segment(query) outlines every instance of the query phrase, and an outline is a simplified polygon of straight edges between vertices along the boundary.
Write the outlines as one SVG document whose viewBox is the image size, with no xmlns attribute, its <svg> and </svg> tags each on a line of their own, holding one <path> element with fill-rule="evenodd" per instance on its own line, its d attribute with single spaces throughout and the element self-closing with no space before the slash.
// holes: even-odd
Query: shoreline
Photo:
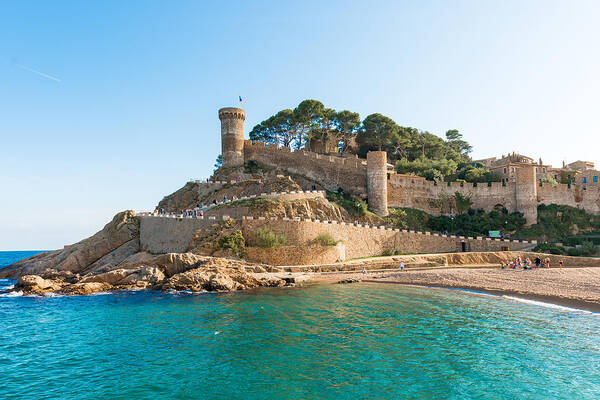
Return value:
<svg viewBox="0 0 600 400">
<path fill-rule="evenodd" d="M 593 267 L 585 267 L 562 269 L 554 268 L 541 270 L 504 270 L 487 266 L 473 267 L 467 268 L 463 267 L 449 266 L 450 267 L 421 270 L 406 269 L 402 272 L 396 271 L 363 274 L 358 271 L 354 273 L 326 274 L 314 275 L 310 280 L 316 282 L 360 281 L 367 283 L 377 283 L 398 284 L 436 289 L 458 290 L 468 292 L 480 292 L 485 294 L 503 297 L 515 297 L 526 300 L 536 301 L 593 312 L 600 313 L 600 269 Z"/>
<path fill-rule="evenodd" d="M 301 287 L 316 284 L 336 284 L 347 279 L 351 283 L 386 284 L 409 286 L 439 290 L 458 291 L 464 294 L 487 295 L 507 299 L 513 298 L 538 302 L 565 307 L 578 311 L 584 311 L 600 314 L 600 301 L 590 301 L 574 296 L 564 296 L 548 293 L 535 293 L 526 291 L 522 288 L 513 288 L 507 287 L 497 288 L 474 284 L 457 282 L 445 283 L 432 279 L 417 281 L 408 279 L 411 275 L 435 272 L 438 276 L 441 270 L 423 270 L 381 273 L 377 274 L 369 273 L 365 276 L 360 272 L 316 273 L 293 274 L 295 279 L 300 278 L 295 282 Z M 48 292 L 51 295 L 41 294 L 32 294 L 10 295 L 4 292 L 2 297 L 61 297 L 70 295 Z M 86 294 L 91 295 L 120 293 L 132 291 L 162 291 L 150 288 L 111 290 Z M 263 278 L 267 275 L 281 279 L 284 274 L 278 273 L 255 273 L 251 275 Z M 187 290 L 178 290 L 174 292 L 195 294 L 208 293 L 219 293 L 219 292 L 203 291 L 191 292 Z M 487 267 L 481 267 L 478 271 L 490 273 L 499 270 Z M 468 272 L 463 268 L 456 268 L 448 267 L 445 271 L 452 271 Z M 237 291 L 220 292 L 221 293 L 234 293 Z M 255 288 L 250 288 L 242 291 L 251 291 Z M 284 287 L 290 289 L 289 285 Z"/>
<path fill-rule="evenodd" d="M 586 311 L 600 314 L 600 304 L 583 300 L 550 295 L 546 295 L 526 293 L 512 290 L 501 290 L 482 287 L 469 287 L 458 285 L 434 285 L 414 283 L 405 283 L 401 282 L 372 279 L 373 280 L 366 279 L 361 281 L 365 283 L 390 284 L 416 287 L 443 290 L 448 290 L 461 292 L 467 294 L 482 294 L 500 298 L 517 298 L 525 300 L 530 300 L 565 307 L 579 311 Z"/>
</svg>

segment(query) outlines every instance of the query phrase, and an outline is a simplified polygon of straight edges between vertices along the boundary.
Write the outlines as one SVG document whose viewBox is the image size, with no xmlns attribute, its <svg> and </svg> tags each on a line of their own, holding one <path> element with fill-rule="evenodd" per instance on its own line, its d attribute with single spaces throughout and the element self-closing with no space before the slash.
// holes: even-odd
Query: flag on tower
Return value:
<svg viewBox="0 0 600 400">
<path fill-rule="evenodd" d="M 243 103 L 242 98 L 243 97 L 239 96 L 239 101 L 241 106 Z"/>
</svg>

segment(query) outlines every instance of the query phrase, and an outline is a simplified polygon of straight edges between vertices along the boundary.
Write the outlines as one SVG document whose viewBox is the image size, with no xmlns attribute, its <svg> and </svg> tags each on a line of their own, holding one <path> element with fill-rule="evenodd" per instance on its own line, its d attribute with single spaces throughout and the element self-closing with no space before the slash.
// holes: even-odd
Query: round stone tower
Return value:
<svg viewBox="0 0 600 400">
<path fill-rule="evenodd" d="M 239 166 L 244 164 L 243 145 L 244 147 L 243 125 L 245 118 L 245 111 L 240 108 L 228 107 L 219 109 L 219 118 L 221 122 L 222 164 L 224 167 Z"/>
<path fill-rule="evenodd" d="M 371 151 L 367 153 L 367 191 L 369 208 L 378 215 L 383 216 L 388 216 L 387 199 L 387 153 L 384 151 Z"/>
</svg>

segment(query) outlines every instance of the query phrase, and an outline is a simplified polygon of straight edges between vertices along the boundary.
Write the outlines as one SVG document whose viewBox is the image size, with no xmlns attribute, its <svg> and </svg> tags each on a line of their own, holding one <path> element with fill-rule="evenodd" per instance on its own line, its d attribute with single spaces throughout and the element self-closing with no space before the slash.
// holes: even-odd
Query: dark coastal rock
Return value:
<svg viewBox="0 0 600 400">
<path fill-rule="evenodd" d="M 343 279 L 335 283 L 340 284 L 344 284 L 357 283 L 362 281 L 361 279 L 353 278 L 349 278 L 347 279 Z"/>
</svg>

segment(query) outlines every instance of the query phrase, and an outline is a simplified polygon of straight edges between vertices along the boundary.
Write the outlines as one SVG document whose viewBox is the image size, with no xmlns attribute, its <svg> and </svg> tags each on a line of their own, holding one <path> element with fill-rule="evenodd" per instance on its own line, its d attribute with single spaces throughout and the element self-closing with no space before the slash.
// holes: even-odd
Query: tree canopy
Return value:
<svg viewBox="0 0 600 400">
<path fill-rule="evenodd" d="M 314 143 L 328 143 L 331 150 L 342 154 L 348 152 L 355 152 L 361 157 L 365 157 L 367 152 L 373 150 L 387 151 L 388 161 L 395 164 L 399 173 L 413 173 L 431 180 L 463 180 L 471 182 L 484 182 L 499 181 L 498 175 L 492 173 L 481 165 L 474 165 L 469 155 L 472 148 L 457 129 L 448 130 L 445 134 L 445 138 L 411 127 L 402 127 L 390 118 L 379 113 L 369 114 L 362 122 L 358 113 L 347 110 L 338 111 L 326 107 L 322 102 L 312 99 L 306 99 L 293 109 L 284 109 L 255 126 L 250 133 L 250 139 L 298 149 L 309 148 Z"/>
</svg>

